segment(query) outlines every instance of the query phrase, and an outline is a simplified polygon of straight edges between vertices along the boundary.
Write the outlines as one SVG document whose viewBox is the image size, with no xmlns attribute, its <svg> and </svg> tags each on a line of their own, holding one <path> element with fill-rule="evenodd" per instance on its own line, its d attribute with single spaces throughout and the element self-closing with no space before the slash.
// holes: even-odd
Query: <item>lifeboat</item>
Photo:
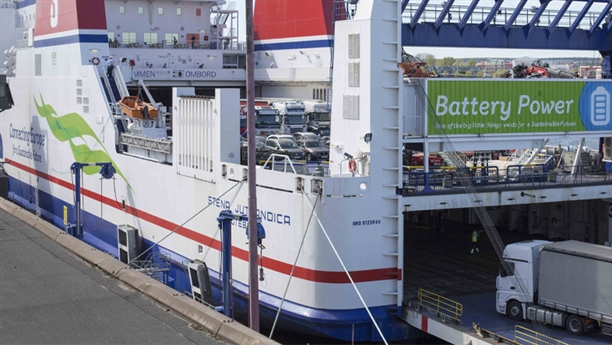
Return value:
<svg viewBox="0 0 612 345">
<path fill-rule="evenodd" d="M 142 119 L 150 119 L 158 117 L 158 109 L 152 105 L 141 100 L 135 96 L 126 96 L 121 99 L 120 104 L 124 113 L 131 117 Z"/>
</svg>

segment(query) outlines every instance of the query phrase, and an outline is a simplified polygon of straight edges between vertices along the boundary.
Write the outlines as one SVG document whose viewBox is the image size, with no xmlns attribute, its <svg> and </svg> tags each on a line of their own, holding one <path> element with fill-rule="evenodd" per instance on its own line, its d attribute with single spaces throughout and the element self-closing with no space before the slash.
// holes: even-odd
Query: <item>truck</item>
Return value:
<svg viewBox="0 0 612 345">
<path fill-rule="evenodd" d="M 300 132 L 307 132 L 307 119 L 305 107 L 302 101 L 293 99 L 268 99 L 268 104 L 279 111 L 281 118 L 283 133 L 290 134 Z"/>
<path fill-rule="evenodd" d="M 305 100 L 303 101 L 305 108 L 306 114 L 308 118 L 307 129 L 310 132 L 324 136 L 329 136 L 330 132 L 331 120 L 330 106 L 327 102 L 320 100 Z"/>
<path fill-rule="evenodd" d="M 256 135 L 268 136 L 274 134 L 281 134 L 282 122 L 280 114 L 278 110 L 268 105 L 268 102 L 264 102 L 256 101 L 254 106 L 256 117 L 255 127 L 256 131 Z M 248 114 L 247 107 L 247 100 L 241 100 L 240 112 L 241 120 L 241 129 L 242 127 L 242 120 L 244 117 L 245 132 L 246 134 L 246 119 Z M 241 135 L 246 136 L 242 132 Z"/>
<path fill-rule="evenodd" d="M 516 321 L 526 319 L 566 328 L 568 332 L 578 335 L 598 328 L 604 334 L 612 336 L 612 247 L 571 240 L 559 242 L 553 242 L 538 240 L 530 240 L 507 245 L 504 252 L 502 267 L 496 281 L 496 309 L 498 313 L 504 314 Z"/>
</svg>

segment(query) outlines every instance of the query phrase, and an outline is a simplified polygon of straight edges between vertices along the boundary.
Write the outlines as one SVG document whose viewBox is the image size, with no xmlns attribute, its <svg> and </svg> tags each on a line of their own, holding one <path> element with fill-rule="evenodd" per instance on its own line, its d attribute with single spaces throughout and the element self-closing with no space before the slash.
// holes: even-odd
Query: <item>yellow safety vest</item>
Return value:
<svg viewBox="0 0 612 345">
<path fill-rule="evenodd" d="M 473 231 L 472 238 L 472 242 L 477 242 L 478 235 L 476 231 Z"/>
</svg>

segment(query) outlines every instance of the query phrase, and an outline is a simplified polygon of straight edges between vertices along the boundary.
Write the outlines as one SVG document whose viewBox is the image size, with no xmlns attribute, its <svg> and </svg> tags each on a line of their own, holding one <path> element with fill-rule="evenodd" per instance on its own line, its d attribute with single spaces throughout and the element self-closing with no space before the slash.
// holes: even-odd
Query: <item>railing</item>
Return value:
<svg viewBox="0 0 612 345">
<path fill-rule="evenodd" d="M 242 44 L 238 43 L 235 39 L 223 38 L 218 38 L 218 43 L 216 39 L 202 43 L 192 43 L 189 41 L 182 40 L 184 41 L 169 42 L 165 44 L 162 42 L 157 43 L 137 42 L 125 42 L 121 43 L 109 42 L 109 48 L 154 49 L 183 49 L 228 50 L 239 50 L 244 49 Z"/>
<path fill-rule="evenodd" d="M 424 12 L 419 19 L 419 23 L 432 23 L 436 21 L 443 10 L 444 6 L 440 5 L 427 5 Z M 469 7 L 468 5 L 452 6 L 443 22 L 457 24 L 462 20 Z M 485 21 L 493 9 L 492 7 L 483 7 L 477 6 L 467 21 L 467 24 L 479 24 Z M 529 24 L 538 10 L 536 7 L 523 9 L 513 23 L 512 26 L 523 26 Z M 515 8 L 500 8 L 491 23 L 501 25 L 505 24 L 514 12 Z M 579 16 L 580 11 L 573 11 L 567 10 L 556 26 L 568 28 L 572 25 L 574 20 Z M 559 11 L 557 10 L 546 10 L 540 17 L 535 26 L 549 26 L 553 22 Z M 409 3 L 406 8 L 402 17 L 404 23 L 409 24 L 420 6 L 420 3 Z M 582 29 L 590 29 L 589 23 L 595 22 L 601 13 L 600 11 L 587 12 L 578 27 Z"/>
<path fill-rule="evenodd" d="M 520 344 L 545 345 L 570 345 L 564 342 L 542 334 L 527 328 L 517 325 L 516 324 L 514 334 L 514 341 Z"/>
<path fill-rule="evenodd" d="M 579 165 L 577 174 L 573 175 L 569 173 L 571 166 L 566 166 L 564 170 L 552 170 L 548 164 L 532 164 L 528 165 L 511 165 L 500 171 L 498 166 L 478 166 L 469 168 L 469 178 L 473 185 L 480 188 L 504 189 L 511 186 L 546 187 L 557 187 L 584 184 L 597 184 L 608 185 L 612 183 L 612 172 L 599 171 L 593 170 L 589 165 Z M 424 166 L 404 166 L 403 185 L 398 193 L 404 196 L 420 192 L 426 188 L 426 177 L 428 181 L 428 186 L 435 192 L 448 192 L 454 189 L 459 190 L 462 186 L 460 179 L 455 177 L 456 167 L 448 166 L 438 166 L 430 167 L 430 172 L 423 172 Z"/>
<path fill-rule="evenodd" d="M 435 312 L 438 316 L 443 315 L 448 317 L 458 322 L 460 321 L 458 317 L 462 316 L 463 310 L 462 304 L 427 290 L 420 288 L 418 292 L 419 305 L 428 309 L 433 312 Z"/>
</svg>

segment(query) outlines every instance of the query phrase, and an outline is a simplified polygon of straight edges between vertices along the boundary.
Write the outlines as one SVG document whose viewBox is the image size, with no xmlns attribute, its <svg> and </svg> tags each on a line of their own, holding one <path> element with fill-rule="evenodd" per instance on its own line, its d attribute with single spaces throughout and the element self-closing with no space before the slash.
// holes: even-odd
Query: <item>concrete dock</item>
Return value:
<svg viewBox="0 0 612 345">
<path fill-rule="evenodd" d="M 167 287 L 158 281 L 126 267 L 111 256 L 100 252 L 29 213 L 0 198 L 0 343 L 31 344 L 69 343 L 80 344 L 273 344 L 277 343 Z"/>
</svg>

